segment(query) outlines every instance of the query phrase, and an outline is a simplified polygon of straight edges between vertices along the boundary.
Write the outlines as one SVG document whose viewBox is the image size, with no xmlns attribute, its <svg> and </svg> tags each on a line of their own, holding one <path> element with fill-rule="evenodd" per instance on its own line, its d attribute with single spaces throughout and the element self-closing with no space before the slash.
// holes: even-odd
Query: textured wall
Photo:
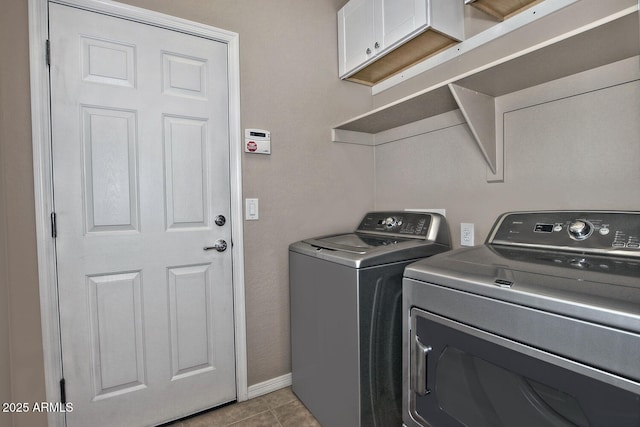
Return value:
<svg viewBox="0 0 640 427">
<path fill-rule="evenodd" d="M 8 374 L 11 378 L 11 395 L 9 402 L 33 402 L 45 400 L 43 360 L 36 249 L 30 111 L 27 2 L 23 0 L 3 0 L 0 18 L 0 51 L 3 57 L 0 69 L 0 171 L 4 197 L 0 202 L 0 219 L 4 217 L 5 232 L 2 244 L 6 245 L 5 264 L 6 271 L 0 274 L 0 304 L 8 304 L 8 324 L 6 320 L 7 310 L 0 309 L 0 331 L 10 327 L 8 347 L 4 334 L 0 332 L 0 343 L 3 352 L 9 352 L 10 364 L 0 363 L 0 380 L 5 380 Z M 32 426 L 45 424 L 45 414 L 31 414 L 13 415 L 13 426 Z M 0 414 L 0 421 L 5 422 L 7 414 Z M 4 359 L 7 353 L 1 353 L 0 359 Z M 4 392 L 6 383 L 0 389 Z"/>
<path fill-rule="evenodd" d="M 505 143 L 505 178 L 503 183 L 486 183 L 486 164 L 466 124 L 460 125 L 380 146 L 376 150 L 376 208 L 409 205 L 419 207 L 446 208 L 454 243 L 459 246 L 461 221 L 476 223 L 476 244 L 482 243 L 500 213 L 513 210 L 558 209 L 619 209 L 640 210 L 640 81 L 636 81 L 593 91 L 587 88 L 579 94 L 554 100 L 555 82 L 510 95 L 510 103 L 527 105 L 527 99 L 546 97 L 547 101 L 506 112 L 504 119 Z M 569 86 L 578 79 L 589 81 L 590 75 L 567 78 L 563 86 Z"/>
<path fill-rule="evenodd" d="M 10 319 L 8 293 L 9 290 L 7 248 L 6 210 L 7 200 L 5 196 L 4 185 L 4 165 L 3 161 L 4 157 L 3 150 L 4 144 L 1 143 L 5 138 L 2 132 L 4 120 L 4 114 L 2 108 L 0 107 L 0 402 L 11 402 L 10 355 Z M 0 414 L 0 427 L 7 427 L 11 426 L 12 414 Z M 5 52 L 4 40 L 7 39 L 0 34 L 0 52 Z M 2 80 L 0 80 L 0 101 L 2 98 Z"/>
</svg>

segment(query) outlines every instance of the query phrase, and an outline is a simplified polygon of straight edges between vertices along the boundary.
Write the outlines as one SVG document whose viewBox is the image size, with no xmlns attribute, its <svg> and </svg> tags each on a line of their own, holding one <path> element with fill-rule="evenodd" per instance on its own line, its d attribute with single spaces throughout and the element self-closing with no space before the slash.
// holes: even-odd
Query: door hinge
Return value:
<svg viewBox="0 0 640 427">
<path fill-rule="evenodd" d="M 51 221 L 51 232 L 52 238 L 57 238 L 57 222 L 56 213 L 54 212 L 52 212 L 50 217 Z"/>
<path fill-rule="evenodd" d="M 62 404 L 66 404 L 66 393 L 65 380 L 63 377 L 60 381 L 60 399 Z"/>
<path fill-rule="evenodd" d="M 51 64 L 51 55 L 50 42 L 47 38 L 46 43 L 46 62 L 47 66 L 50 66 Z"/>
</svg>

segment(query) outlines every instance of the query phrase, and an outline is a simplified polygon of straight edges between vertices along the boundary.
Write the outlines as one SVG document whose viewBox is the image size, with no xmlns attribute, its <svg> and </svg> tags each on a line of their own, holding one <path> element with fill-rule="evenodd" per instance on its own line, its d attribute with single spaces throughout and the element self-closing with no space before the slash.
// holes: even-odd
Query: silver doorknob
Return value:
<svg viewBox="0 0 640 427">
<path fill-rule="evenodd" d="M 219 252 L 224 252 L 227 248 L 227 243 L 225 240 L 219 239 L 215 241 L 213 246 L 202 248 L 206 251 L 214 249 Z"/>
<path fill-rule="evenodd" d="M 215 224 L 219 226 L 223 226 L 226 222 L 226 220 L 225 216 L 221 215 L 217 215 L 214 220 Z"/>
</svg>

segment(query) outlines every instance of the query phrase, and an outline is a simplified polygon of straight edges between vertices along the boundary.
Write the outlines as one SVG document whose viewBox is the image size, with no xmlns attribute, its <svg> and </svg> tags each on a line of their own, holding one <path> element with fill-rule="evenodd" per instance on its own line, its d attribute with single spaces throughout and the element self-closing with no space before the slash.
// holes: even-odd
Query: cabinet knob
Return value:
<svg viewBox="0 0 640 427">
<path fill-rule="evenodd" d="M 375 42 L 374 48 L 377 49 L 381 48 L 380 47 L 380 44 L 377 42 Z"/>
<path fill-rule="evenodd" d="M 366 50 L 366 54 L 368 55 L 372 53 L 370 52 L 372 52 L 370 48 L 368 48 Z"/>
</svg>

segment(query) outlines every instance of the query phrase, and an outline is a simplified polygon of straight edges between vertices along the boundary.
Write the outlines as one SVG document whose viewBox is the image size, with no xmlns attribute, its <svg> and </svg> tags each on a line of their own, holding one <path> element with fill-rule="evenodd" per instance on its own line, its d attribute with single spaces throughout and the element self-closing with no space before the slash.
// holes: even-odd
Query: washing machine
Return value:
<svg viewBox="0 0 640 427">
<path fill-rule="evenodd" d="M 292 364 L 292 390 L 324 427 L 379 427 L 400 426 L 402 422 L 402 277 L 405 266 L 412 262 L 450 249 L 450 234 L 445 218 L 438 213 L 396 212 L 373 212 L 366 214 L 354 232 L 312 238 L 291 244 L 289 248 Z"/>
</svg>

